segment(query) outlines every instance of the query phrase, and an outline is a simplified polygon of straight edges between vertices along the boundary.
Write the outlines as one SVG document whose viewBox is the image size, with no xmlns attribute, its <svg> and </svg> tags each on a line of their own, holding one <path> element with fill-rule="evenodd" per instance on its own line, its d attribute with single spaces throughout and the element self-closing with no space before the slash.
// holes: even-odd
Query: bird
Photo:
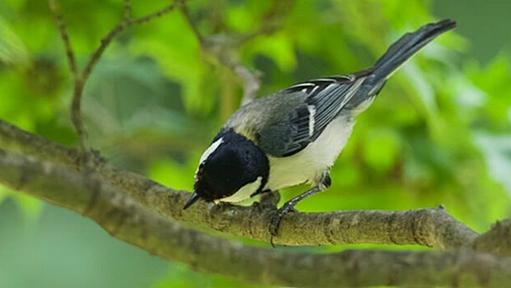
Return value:
<svg viewBox="0 0 511 288">
<path fill-rule="evenodd" d="M 240 107 L 226 122 L 201 156 L 195 175 L 194 190 L 182 209 L 186 209 L 201 199 L 207 202 L 226 202 L 237 203 L 259 194 L 302 184 L 309 184 L 311 188 L 292 198 L 275 211 L 270 221 L 269 232 L 272 237 L 277 235 L 282 218 L 293 209 L 298 202 L 318 192 L 326 190 L 331 184 L 330 169 L 346 144 L 351 134 L 358 115 L 367 109 L 382 89 L 391 75 L 422 48 L 438 36 L 456 27 L 456 21 L 446 19 L 441 21 L 427 24 L 412 32 L 406 33 L 390 46 L 372 67 L 353 73 L 320 78 L 298 83 L 267 96 L 259 98 Z"/>
</svg>

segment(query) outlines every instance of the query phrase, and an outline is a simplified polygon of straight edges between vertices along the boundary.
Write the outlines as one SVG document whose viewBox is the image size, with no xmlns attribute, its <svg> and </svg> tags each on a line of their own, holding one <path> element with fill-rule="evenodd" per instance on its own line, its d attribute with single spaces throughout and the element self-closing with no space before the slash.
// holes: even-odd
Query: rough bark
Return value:
<svg viewBox="0 0 511 288">
<path fill-rule="evenodd" d="M 215 237 L 183 227 L 181 224 L 164 218 L 146 209 L 119 189 L 106 181 L 95 172 L 82 172 L 71 169 L 66 165 L 54 163 L 0 150 L 0 182 L 14 189 L 24 191 L 45 200 L 76 211 L 94 220 L 113 236 L 167 259 L 187 263 L 197 270 L 223 274 L 252 282 L 278 285 L 312 287 L 322 286 L 327 287 L 382 285 L 431 286 L 464 286 L 503 287 L 511 281 L 511 259 L 464 249 L 445 252 L 421 251 L 393 251 L 359 250 L 328 254 L 296 253 L 285 250 L 250 247 L 237 242 Z"/>
</svg>

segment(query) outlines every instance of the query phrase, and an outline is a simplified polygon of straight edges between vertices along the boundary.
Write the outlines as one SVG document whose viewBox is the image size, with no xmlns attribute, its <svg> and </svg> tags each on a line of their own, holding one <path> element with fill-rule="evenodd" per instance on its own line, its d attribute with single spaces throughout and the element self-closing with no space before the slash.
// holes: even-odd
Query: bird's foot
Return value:
<svg viewBox="0 0 511 288">
<path fill-rule="evenodd" d="M 268 191 L 262 194 L 259 202 L 262 206 L 267 207 L 276 208 L 280 200 L 280 193 L 277 191 L 269 191 L 268 189 Z"/>
<path fill-rule="evenodd" d="M 284 205 L 284 206 L 276 210 L 275 214 L 273 214 L 272 218 L 271 218 L 269 227 L 270 239 L 270 243 L 274 248 L 275 246 L 273 240 L 278 234 L 281 222 L 284 216 L 291 212 L 295 212 L 294 205 Z"/>
<path fill-rule="evenodd" d="M 257 193 L 261 195 L 260 200 L 253 203 L 252 206 L 261 210 L 276 210 L 278 202 L 280 201 L 280 195 L 278 191 L 265 190 L 265 191 L 259 193 Z"/>
</svg>

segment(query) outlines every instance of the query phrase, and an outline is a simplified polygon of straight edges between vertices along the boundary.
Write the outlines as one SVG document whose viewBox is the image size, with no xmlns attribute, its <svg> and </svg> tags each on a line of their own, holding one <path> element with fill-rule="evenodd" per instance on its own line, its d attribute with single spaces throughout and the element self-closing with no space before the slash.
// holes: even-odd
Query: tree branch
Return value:
<svg viewBox="0 0 511 288">
<path fill-rule="evenodd" d="M 196 37 L 203 51 L 208 53 L 213 56 L 216 60 L 231 71 L 238 79 L 242 81 L 243 93 L 241 105 L 247 104 L 255 99 L 260 88 L 260 79 L 261 73 L 255 70 L 253 71 L 242 64 L 234 50 L 243 44 L 261 35 L 270 34 L 277 30 L 280 25 L 280 20 L 286 16 L 288 12 L 295 1 L 290 0 L 276 1 L 265 14 L 263 18 L 261 27 L 254 32 L 243 35 L 214 35 L 204 36 L 199 30 L 197 26 L 193 21 L 186 3 L 183 4 L 181 10 L 193 33 Z"/>
<path fill-rule="evenodd" d="M 58 12 L 56 0 L 49 0 L 49 4 L 50 10 L 53 14 L 59 29 L 60 35 L 63 40 L 71 72 L 74 77 L 74 83 L 73 96 L 71 104 L 71 119 L 74 127 L 79 137 L 80 145 L 82 152 L 87 152 L 86 141 L 86 130 L 84 126 L 82 118 L 81 101 L 85 85 L 95 66 L 104 52 L 116 36 L 125 30 L 128 26 L 143 24 L 162 16 L 173 10 L 184 0 L 180 0 L 168 5 L 157 11 L 142 17 L 136 18 L 132 18 L 131 0 L 125 0 L 123 6 L 123 19 L 115 26 L 102 38 L 98 47 L 93 52 L 86 63 L 84 68 L 81 72 L 77 66 L 73 50 L 71 46 L 66 27 L 61 14 Z"/>
<path fill-rule="evenodd" d="M 477 234 L 447 214 L 443 208 L 403 211 L 352 211 L 321 213 L 303 213 L 299 212 L 290 214 L 283 219 L 279 236 L 274 239 L 275 243 L 286 245 L 317 245 L 358 243 L 415 244 L 438 248 L 455 248 L 470 244 Z M 139 175 L 118 169 L 98 159 L 93 168 L 100 176 L 148 209 L 156 212 L 168 219 L 174 219 L 232 234 L 265 241 L 269 239 L 267 226 L 275 208 L 260 206 L 245 207 L 225 205 L 221 206 L 201 202 L 185 211 L 181 210 L 190 193 L 174 191 Z M 76 151 L 51 142 L 38 136 L 28 133 L 0 120 L 0 147 L 6 149 L 71 166 L 75 170 L 83 170 L 78 159 L 80 154 Z"/>
<path fill-rule="evenodd" d="M 259 36 L 271 34 L 278 30 L 282 23 L 284 18 L 285 19 L 294 6 L 295 0 L 282 0 L 280 1 L 274 1 L 269 9 L 264 13 L 261 26 L 257 29 L 238 38 L 238 42 L 240 45 L 245 43 Z"/>
<path fill-rule="evenodd" d="M 132 17 L 132 7 L 131 0 L 124 0 L 123 3 L 123 20 L 127 22 L 128 20 L 129 22 Z"/>
<path fill-rule="evenodd" d="M 192 32 L 197 39 L 202 48 L 203 44 L 204 46 L 204 37 L 199 30 L 192 19 L 187 3 L 185 1 L 181 7 L 181 11 L 183 15 L 190 27 Z"/>
<path fill-rule="evenodd" d="M 498 255 L 511 256 L 511 219 L 507 219 L 502 221 L 497 222 L 489 231 L 481 235 L 475 239 L 472 246 L 475 250 L 493 253 Z"/>
<path fill-rule="evenodd" d="M 61 38 L 63 42 L 69 67 L 71 71 L 72 77 L 76 78 L 78 74 L 78 69 L 73 49 L 72 48 L 66 26 L 63 19 L 62 15 L 59 11 L 59 8 L 54 0 L 49 0 L 49 7 L 54 17 Z"/>
<path fill-rule="evenodd" d="M 266 284 L 289 286 L 329 287 L 383 285 L 437 285 L 502 287 L 511 281 L 511 259 L 498 257 L 466 250 L 443 252 L 420 251 L 410 252 L 362 250 L 328 254 L 299 253 L 245 246 L 238 242 L 221 239 L 188 229 L 175 222 L 167 220 L 144 208 L 124 193 L 104 180 L 96 173 L 85 173 L 72 170 L 65 165 L 53 163 L 0 150 L 0 182 L 16 190 L 22 190 L 45 200 L 76 211 L 94 220 L 113 236 L 167 259 L 186 263 L 200 271 L 218 273 L 247 281 Z"/>
<path fill-rule="evenodd" d="M 144 24 L 155 19 L 163 16 L 172 11 L 179 6 L 184 4 L 183 3 L 187 0 L 175 0 L 175 2 L 166 6 L 159 10 L 142 17 L 130 19 L 129 23 L 127 23 L 131 26 L 132 25 L 137 25 Z"/>
<path fill-rule="evenodd" d="M 168 5 L 161 9 L 157 11 L 142 17 L 136 18 L 131 18 L 131 10 L 131 6 L 130 1 L 125 1 L 124 8 L 124 18 L 101 39 L 100 44 L 92 54 L 84 69 L 83 74 L 83 78 L 85 82 L 90 75 L 94 67 L 101 57 L 103 53 L 113 40 L 114 38 L 128 27 L 133 25 L 137 25 L 146 23 L 156 18 L 158 18 L 166 14 L 175 9 L 180 2 L 178 1 Z"/>
</svg>

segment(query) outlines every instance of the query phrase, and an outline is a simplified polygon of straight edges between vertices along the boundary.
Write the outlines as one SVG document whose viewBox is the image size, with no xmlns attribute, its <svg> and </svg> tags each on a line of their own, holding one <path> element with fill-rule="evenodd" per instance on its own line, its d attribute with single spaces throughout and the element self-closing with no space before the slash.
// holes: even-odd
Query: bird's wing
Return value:
<svg viewBox="0 0 511 288">
<path fill-rule="evenodd" d="M 258 139 L 259 145 L 265 152 L 273 156 L 279 157 L 290 156 L 304 149 L 308 144 L 317 139 L 329 123 L 338 116 L 340 112 L 358 91 L 367 74 L 365 73 L 358 73 L 356 74 L 322 78 L 296 84 L 288 88 L 277 93 L 273 97 L 285 97 L 298 94 L 303 94 L 303 100 L 290 111 L 286 109 L 281 110 L 288 115 L 269 116 L 270 121 L 268 121 L 264 128 L 259 131 Z M 281 111 L 274 111 L 275 115 Z"/>
</svg>

